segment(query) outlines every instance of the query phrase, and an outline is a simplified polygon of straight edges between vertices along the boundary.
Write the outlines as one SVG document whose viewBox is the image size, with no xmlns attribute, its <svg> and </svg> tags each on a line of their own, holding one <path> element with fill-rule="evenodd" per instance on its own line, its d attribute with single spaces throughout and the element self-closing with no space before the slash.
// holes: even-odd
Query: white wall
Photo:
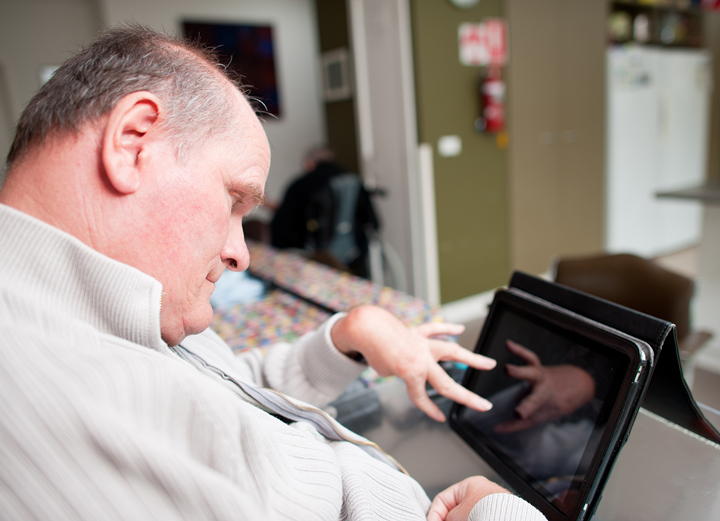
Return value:
<svg viewBox="0 0 720 521">
<path fill-rule="evenodd" d="M 91 40 L 102 26 L 113 26 L 126 21 L 134 21 L 157 29 L 179 34 L 181 21 L 186 18 L 224 22 L 245 22 L 269 24 L 273 26 L 276 63 L 282 115 L 280 120 L 267 119 L 265 126 L 272 148 L 272 165 L 267 187 L 268 197 L 279 200 L 289 179 L 298 173 L 303 154 L 309 148 L 326 140 L 320 89 L 317 34 L 313 0 L 0 0 L 0 152 L 4 157 L 10 145 L 14 125 L 22 110 L 39 86 L 38 72 L 43 65 L 59 64 L 66 59 L 82 44 Z"/>
<path fill-rule="evenodd" d="M 434 301 L 430 297 L 440 292 L 438 288 L 431 289 L 430 273 L 425 270 L 429 265 L 423 245 L 428 237 L 424 228 L 423 211 L 429 209 L 420 207 L 420 195 L 416 157 L 418 153 L 409 5 L 407 0 L 351 0 L 349 5 L 355 68 L 357 118 L 359 125 L 361 167 L 363 178 L 386 190 L 388 195 L 374 201 L 382 224 L 381 233 L 386 255 L 396 255 L 398 260 L 390 265 L 395 267 L 390 280 L 379 280 L 374 275 L 373 280 Z M 434 213 L 434 206 L 428 213 Z"/>
<path fill-rule="evenodd" d="M 110 26 L 132 20 L 159 30 L 180 34 L 182 20 L 187 19 L 221 22 L 246 22 L 273 25 L 276 67 L 282 116 L 279 120 L 266 119 L 265 127 L 272 148 L 272 164 L 267 186 L 267 194 L 272 199 L 280 199 L 288 180 L 300 171 L 302 157 L 308 148 L 324 141 L 325 133 L 318 61 L 319 48 L 313 0 L 98 0 L 102 8 L 104 22 Z"/>
<path fill-rule="evenodd" d="M 9 148 L 14 130 L 15 123 L 25 105 L 40 86 L 39 72 L 42 66 L 61 64 L 83 43 L 93 38 L 101 24 L 95 0 L 0 0 L 0 151 L 2 164 Z"/>
</svg>

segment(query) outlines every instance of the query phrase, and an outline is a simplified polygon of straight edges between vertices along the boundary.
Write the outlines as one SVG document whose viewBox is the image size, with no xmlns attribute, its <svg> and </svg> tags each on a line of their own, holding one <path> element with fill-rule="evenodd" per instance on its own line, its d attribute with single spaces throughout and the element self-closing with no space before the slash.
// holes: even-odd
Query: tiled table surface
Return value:
<svg viewBox="0 0 720 521">
<path fill-rule="evenodd" d="M 212 327 L 235 350 L 266 346 L 279 341 L 291 341 L 318 326 L 330 316 L 332 311 L 343 311 L 360 304 L 374 304 L 389 310 L 409 326 L 440 319 L 439 309 L 431 306 L 422 300 L 396 290 L 374 284 L 367 280 L 306 259 L 300 255 L 281 251 L 264 244 L 249 242 L 251 274 L 288 291 L 273 289 L 267 293 L 263 300 L 247 304 L 239 304 L 224 312 L 216 312 Z M 308 300 L 317 303 L 320 307 L 310 304 Z"/>
</svg>

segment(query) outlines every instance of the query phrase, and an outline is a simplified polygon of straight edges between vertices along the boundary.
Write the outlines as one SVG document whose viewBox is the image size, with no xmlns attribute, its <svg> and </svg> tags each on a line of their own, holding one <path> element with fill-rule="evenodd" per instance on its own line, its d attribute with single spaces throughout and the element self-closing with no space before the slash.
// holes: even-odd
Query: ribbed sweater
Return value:
<svg viewBox="0 0 720 521">
<path fill-rule="evenodd" d="M 287 423 L 266 412 L 222 379 L 185 361 L 164 343 L 160 334 L 161 283 L 141 272 L 100 254 L 64 232 L 7 206 L 0 205 L 0 519 L 84 520 L 197 519 L 238 520 L 424 520 L 430 502 L 418 483 L 388 464 L 373 458 L 354 443 L 327 440 L 306 422 Z M 264 354 L 256 349 L 237 356 L 211 331 L 186 339 L 181 344 L 236 378 L 258 386 L 271 387 L 320 407 L 333 400 L 364 368 L 335 350 L 328 334 L 336 317 L 292 345 L 279 343 Z M 534 508 L 515 496 L 496 493 L 477 503 L 470 516 L 471 521 L 544 519 Z"/>
</svg>

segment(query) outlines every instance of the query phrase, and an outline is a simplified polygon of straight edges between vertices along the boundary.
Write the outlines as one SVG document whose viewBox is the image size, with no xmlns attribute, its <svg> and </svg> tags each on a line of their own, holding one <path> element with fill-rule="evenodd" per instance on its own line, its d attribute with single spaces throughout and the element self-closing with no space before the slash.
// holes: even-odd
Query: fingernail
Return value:
<svg viewBox="0 0 720 521">
<path fill-rule="evenodd" d="M 490 410 L 493 406 L 493 404 L 489 401 L 483 398 L 479 397 L 475 400 L 476 404 L 476 408 L 481 411 L 486 411 Z"/>
</svg>

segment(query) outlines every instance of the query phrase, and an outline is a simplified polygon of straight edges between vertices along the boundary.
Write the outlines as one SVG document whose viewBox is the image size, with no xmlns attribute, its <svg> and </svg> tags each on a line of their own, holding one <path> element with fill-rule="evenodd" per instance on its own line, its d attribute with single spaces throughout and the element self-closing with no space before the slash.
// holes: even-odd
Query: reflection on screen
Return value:
<svg viewBox="0 0 720 521">
<path fill-rule="evenodd" d="M 576 505 L 578 494 L 605 428 L 613 404 L 605 399 L 616 394 L 621 378 L 621 360 L 609 350 L 598 345 L 592 351 L 593 341 L 558 327 L 549 329 L 547 322 L 541 326 L 532 316 L 500 306 L 496 309 L 497 317 L 485 343 L 490 348 L 483 353 L 499 361 L 496 368 L 488 372 L 477 372 L 467 386 L 493 403 L 493 409 L 483 413 L 462 407 L 460 415 L 480 436 L 484 443 L 563 513 L 569 514 Z"/>
</svg>

